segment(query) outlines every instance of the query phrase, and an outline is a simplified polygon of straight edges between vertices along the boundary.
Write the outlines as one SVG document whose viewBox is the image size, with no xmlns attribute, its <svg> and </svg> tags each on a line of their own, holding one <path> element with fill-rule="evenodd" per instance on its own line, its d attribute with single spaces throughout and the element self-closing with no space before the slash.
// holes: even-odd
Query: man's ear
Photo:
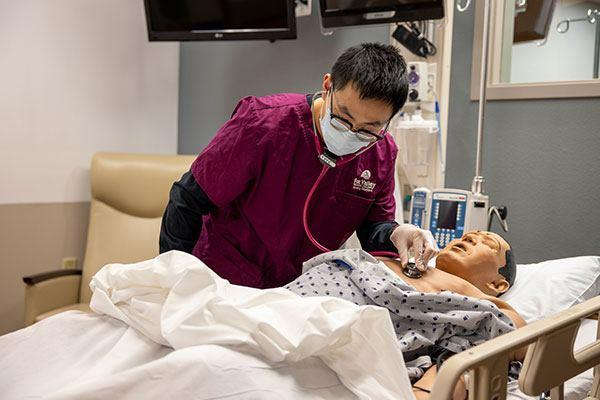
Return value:
<svg viewBox="0 0 600 400">
<path fill-rule="evenodd" d="M 506 292 L 510 287 L 510 286 L 509 282 L 502 277 L 499 277 L 499 278 L 492 282 L 486 283 L 486 287 L 492 292 L 495 293 L 495 296 L 498 296 Z"/>
<path fill-rule="evenodd" d="M 324 75 L 323 80 L 322 87 L 324 92 L 326 92 L 330 90 L 332 83 L 331 79 L 331 75 L 328 73 Z"/>
</svg>

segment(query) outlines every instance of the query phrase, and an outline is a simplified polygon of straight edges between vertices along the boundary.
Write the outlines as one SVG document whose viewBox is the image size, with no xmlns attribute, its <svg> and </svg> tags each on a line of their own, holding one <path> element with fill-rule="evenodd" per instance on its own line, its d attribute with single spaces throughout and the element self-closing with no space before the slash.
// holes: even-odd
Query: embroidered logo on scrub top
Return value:
<svg viewBox="0 0 600 400">
<path fill-rule="evenodd" d="M 371 176 L 371 172 L 369 170 L 365 170 L 361 173 L 360 178 L 355 178 L 353 184 L 353 190 L 359 190 L 367 192 L 372 192 L 377 183 L 375 183 L 370 181 Z"/>
</svg>

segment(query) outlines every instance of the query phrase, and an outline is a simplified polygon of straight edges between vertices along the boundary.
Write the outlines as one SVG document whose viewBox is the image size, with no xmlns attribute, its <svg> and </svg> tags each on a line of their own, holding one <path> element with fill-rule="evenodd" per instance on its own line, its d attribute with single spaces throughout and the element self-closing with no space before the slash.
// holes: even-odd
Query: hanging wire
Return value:
<svg viewBox="0 0 600 400">
<path fill-rule="evenodd" d="M 419 26 L 419 23 L 415 22 L 407 22 L 405 23 L 400 23 L 397 25 L 402 25 L 409 31 L 414 35 L 419 42 L 419 46 L 418 53 L 412 52 L 421 57 L 429 57 L 435 55 L 437 52 L 437 47 L 430 41 L 426 37 L 426 32 L 423 32 Z M 427 26 L 424 23 L 423 26 Z"/>
<path fill-rule="evenodd" d="M 419 27 L 412 21 L 409 25 L 413 32 L 417 35 L 419 40 L 421 40 L 422 46 L 427 57 L 435 55 L 437 52 L 437 48 L 431 41 L 426 38 L 426 32 L 422 29 L 425 25 L 423 23 L 421 27 Z"/>
</svg>

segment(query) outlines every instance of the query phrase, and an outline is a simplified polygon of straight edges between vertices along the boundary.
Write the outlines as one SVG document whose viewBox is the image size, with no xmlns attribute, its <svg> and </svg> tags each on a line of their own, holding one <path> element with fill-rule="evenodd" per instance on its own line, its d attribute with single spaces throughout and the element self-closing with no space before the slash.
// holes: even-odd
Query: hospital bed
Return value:
<svg viewBox="0 0 600 400">
<path fill-rule="evenodd" d="M 589 393 L 585 398 L 591 400 L 600 398 L 600 390 L 597 371 L 600 364 L 600 341 L 597 333 L 593 341 L 576 350 L 574 344 L 583 321 L 590 316 L 597 315 L 600 310 L 600 296 L 553 316 L 533 323 L 458 354 L 448 359 L 440 369 L 431 393 L 431 400 L 443 400 L 452 398 L 453 388 L 461 376 L 465 375 L 470 399 L 505 399 L 507 391 L 509 353 L 525 346 L 529 345 L 518 382 L 520 391 L 531 396 L 539 396 L 549 391 L 551 399 L 565 399 L 565 382 L 593 367 L 595 375 L 592 386 L 588 387 L 589 380 L 585 380 L 579 390 Z"/>
<path fill-rule="evenodd" d="M 245 389 L 256 396 L 233 398 L 277 398 L 257 392 L 266 389 L 284 398 L 351 399 L 356 398 L 338 379 L 326 365 L 314 357 L 298 363 L 270 362 L 226 346 L 194 346 L 175 350 L 163 347 L 120 322 L 111 318 L 67 313 L 48 318 L 24 331 L 16 332 L 12 342 L 0 339 L 0 368 L 3 363 L 2 357 L 10 345 L 32 339 L 36 329 L 45 336 L 43 347 L 34 339 L 20 358 L 28 360 L 23 371 L 29 371 L 34 360 L 42 366 L 59 358 L 67 361 L 54 369 L 35 372 L 35 376 L 44 375 L 42 384 L 56 389 L 55 381 L 65 382 L 72 396 L 55 396 L 55 398 L 78 398 L 84 391 L 92 398 L 107 397 L 107 391 L 115 395 L 118 390 L 130 390 L 134 382 L 142 381 L 148 384 L 147 393 L 177 386 L 182 395 L 198 388 L 221 396 L 220 389 L 213 386 L 220 375 L 226 374 L 236 388 Z M 524 394 L 536 395 L 543 391 L 554 389 L 552 399 L 561 399 L 560 391 L 564 386 L 566 399 L 583 399 L 593 386 L 590 371 L 573 379 L 568 379 L 600 363 L 596 338 L 597 322 L 586 317 L 600 312 L 600 257 L 579 257 L 518 266 L 515 286 L 504 296 L 530 324 L 525 327 L 487 342 L 450 358 L 442 365 L 431 399 L 449 399 L 455 382 L 466 371 L 471 371 L 468 379 L 471 399 L 532 399 Z M 520 378 L 521 390 L 516 389 L 515 382 L 506 383 L 507 354 L 510 350 L 531 344 Z M 73 388 L 67 384 L 84 370 L 88 371 L 85 387 Z M 91 373 L 112 371 L 127 366 L 119 375 L 97 380 Z M 23 382 L 23 387 L 42 387 L 37 382 Z M 116 345 L 93 350 L 100 345 L 106 346 L 114 336 Z M 577 333 L 576 355 L 572 357 L 573 339 Z M 88 325 L 77 327 L 77 320 L 82 320 Z M 99 329 L 94 321 L 102 320 L 103 328 Z M 189 371 L 200 371 L 192 380 Z M 75 346 L 68 352 L 60 346 Z M 200 370 L 194 366 L 202 359 Z M 0 389 L 4 389 L 2 379 L 0 375 Z M 594 383 L 594 394 L 598 386 Z"/>
<path fill-rule="evenodd" d="M 462 375 L 465 379 L 469 392 L 469 399 L 503 399 L 507 392 L 509 354 L 517 349 L 528 346 L 526 355 L 518 381 L 518 390 L 515 383 L 508 389 L 509 398 L 520 398 L 524 394 L 537 398 L 548 391 L 551 399 L 600 399 L 600 391 L 598 370 L 600 363 L 600 328 L 597 322 L 600 306 L 598 271 L 600 266 L 600 257 L 577 257 L 518 267 L 514 293 L 509 292 L 506 300 L 522 314 L 530 323 L 524 327 L 494 339 L 451 357 L 442 365 L 431 393 L 431 400 L 450 399 L 455 384 Z M 520 296 L 529 291 L 529 299 Z M 583 279 L 578 278 L 579 273 L 586 275 Z M 538 288 L 537 294 L 533 291 L 536 284 Z M 544 288 L 544 283 L 554 286 Z"/>
<path fill-rule="evenodd" d="M 530 315 L 529 322 L 545 317 L 521 329 L 495 339 L 450 358 L 442 367 L 432 393 L 432 399 L 449 399 L 454 382 L 466 372 L 468 376 L 470 399 L 502 399 L 507 392 L 510 399 L 525 398 L 513 383 L 506 383 L 507 353 L 517 348 L 529 344 L 529 349 L 519 381 L 523 393 L 538 396 L 543 391 L 552 390 L 552 399 L 563 399 L 561 392 L 566 388 L 566 398 L 583 398 L 580 393 L 590 391 L 598 397 L 598 377 L 594 378 L 592 389 L 591 374 L 579 375 L 584 371 L 600 364 L 600 346 L 596 340 L 596 322 L 585 318 L 600 312 L 600 282 L 600 262 L 597 256 L 583 259 L 566 259 L 519 267 L 516 285 L 508 294 L 508 301 L 522 314 Z M 102 265 L 114 261 L 133 262 L 154 257 L 159 249 L 143 243 L 154 243 L 160 227 L 160 217 L 168 197 L 168 188 L 191 164 L 193 157 L 179 156 L 153 156 L 107 153 L 99 153 L 92 160 L 92 199 L 88 239 L 83 272 L 74 270 L 35 275 L 24 278 L 27 285 L 26 321 L 28 325 L 64 311 L 73 310 L 89 310 L 87 305 L 91 294 L 86 284 Z M 517 298 L 510 294 L 532 292 L 531 287 L 520 287 L 526 282 L 541 282 L 551 276 L 549 270 L 566 272 L 579 279 L 578 288 L 571 294 L 570 301 L 550 309 L 547 304 L 556 303 L 556 292 L 537 293 L 547 301 L 531 301 L 519 308 Z M 548 286 L 564 289 L 566 276 L 559 274 L 553 282 L 548 282 Z M 576 334 L 586 345 L 573 355 L 573 344 Z M 315 375 L 327 376 L 325 365 L 314 366 Z M 578 386 L 563 383 L 578 375 Z M 538 276 L 529 272 L 538 270 Z"/>
</svg>

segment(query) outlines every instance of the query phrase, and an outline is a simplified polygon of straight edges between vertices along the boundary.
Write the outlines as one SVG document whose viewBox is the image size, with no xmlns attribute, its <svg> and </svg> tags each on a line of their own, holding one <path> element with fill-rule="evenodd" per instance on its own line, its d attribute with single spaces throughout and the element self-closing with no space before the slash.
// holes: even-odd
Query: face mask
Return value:
<svg viewBox="0 0 600 400">
<path fill-rule="evenodd" d="M 332 153 L 338 156 L 342 156 L 355 153 L 359 151 L 371 143 L 359 139 L 354 133 L 335 121 L 332 121 L 328 104 L 324 117 L 320 119 L 320 124 L 322 136 L 328 150 Z"/>
</svg>

